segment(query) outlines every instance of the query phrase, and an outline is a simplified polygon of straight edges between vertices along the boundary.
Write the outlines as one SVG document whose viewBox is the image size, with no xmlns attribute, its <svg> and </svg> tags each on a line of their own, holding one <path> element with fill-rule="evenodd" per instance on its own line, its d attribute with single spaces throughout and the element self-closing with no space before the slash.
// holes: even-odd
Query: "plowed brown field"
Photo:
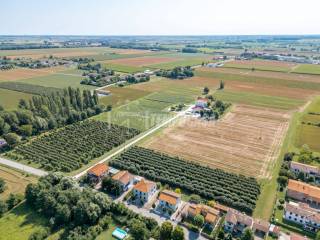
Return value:
<svg viewBox="0 0 320 240">
<path fill-rule="evenodd" d="M 47 68 L 41 69 L 35 69 L 21 68 L 11 69 L 13 70 L 0 71 L 0 81 L 7 81 L 23 79 L 31 78 L 35 77 L 44 76 L 55 73 L 61 71 L 66 70 L 66 68 L 62 66 L 58 66 L 58 67 Z"/>
<path fill-rule="evenodd" d="M 185 159 L 215 168 L 219 168 L 227 171 L 259 178 L 270 178 L 272 169 L 278 156 L 281 144 L 288 127 L 290 115 L 285 112 L 274 110 L 243 105 L 238 105 L 221 120 L 214 122 L 210 122 L 189 117 L 185 118 L 165 130 L 159 135 L 142 144 L 146 147 L 164 152 L 174 156 L 179 156 Z"/>
</svg>

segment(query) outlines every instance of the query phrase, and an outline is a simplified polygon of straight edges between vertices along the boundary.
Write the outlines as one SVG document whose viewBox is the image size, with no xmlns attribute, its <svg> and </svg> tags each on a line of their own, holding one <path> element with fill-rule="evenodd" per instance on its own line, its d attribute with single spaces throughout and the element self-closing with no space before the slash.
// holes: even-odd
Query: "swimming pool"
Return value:
<svg viewBox="0 0 320 240">
<path fill-rule="evenodd" d="M 124 239 L 127 235 L 127 232 L 119 228 L 117 228 L 112 232 L 112 236 L 120 240 Z"/>
</svg>

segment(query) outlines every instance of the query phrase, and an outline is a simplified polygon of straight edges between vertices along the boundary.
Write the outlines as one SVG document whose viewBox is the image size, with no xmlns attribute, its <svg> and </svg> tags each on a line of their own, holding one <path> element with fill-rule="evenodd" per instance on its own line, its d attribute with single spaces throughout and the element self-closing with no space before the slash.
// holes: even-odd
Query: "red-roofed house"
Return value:
<svg viewBox="0 0 320 240">
<path fill-rule="evenodd" d="M 196 102 L 195 106 L 197 107 L 206 108 L 208 105 L 208 100 L 209 99 L 205 98 L 198 97 L 196 101 Z"/>
<path fill-rule="evenodd" d="M 141 181 L 136 184 L 133 188 L 133 195 L 134 195 L 136 199 L 140 199 L 143 202 L 148 202 L 150 197 L 156 192 L 157 187 L 155 182 L 149 181 L 142 179 Z"/>
<path fill-rule="evenodd" d="M 226 232 L 230 232 L 241 233 L 245 230 L 244 229 L 248 228 L 252 229 L 253 222 L 253 218 L 247 215 L 236 210 L 230 208 L 227 213 L 226 217 L 225 218 L 225 223 L 224 228 Z"/>
<path fill-rule="evenodd" d="M 103 163 L 102 163 L 95 165 L 95 166 L 88 170 L 88 174 L 89 178 L 90 178 L 95 181 L 101 181 L 103 177 L 107 175 L 109 167 L 105 164 Z"/>
<path fill-rule="evenodd" d="M 122 191 L 126 191 L 133 183 L 133 181 L 134 177 L 127 171 L 120 171 L 113 176 L 112 177 L 113 180 L 119 182 L 122 188 Z"/>
<path fill-rule="evenodd" d="M 165 190 L 161 192 L 158 199 L 159 199 L 159 203 L 158 207 L 159 207 L 163 210 L 161 211 L 166 211 L 170 214 L 171 214 L 176 211 L 179 206 L 181 202 L 181 195 L 171 191 Z"/>
<path fill-rule="evenodd" d="M 299 201 L 306 202 L 310 204 L 312 204 L 320 206 L 320 188 L 306 183 L 290 179 L 288 183 L 287 195 L 288 197 Z"/>
</svg>

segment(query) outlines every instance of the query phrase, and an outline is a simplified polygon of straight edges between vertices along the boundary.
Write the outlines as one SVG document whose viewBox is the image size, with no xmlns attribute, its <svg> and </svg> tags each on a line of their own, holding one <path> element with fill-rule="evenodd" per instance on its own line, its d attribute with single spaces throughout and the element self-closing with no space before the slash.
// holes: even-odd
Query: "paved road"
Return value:
<svg viewBox="0 0 320 240">
<path fill-rule="evenodd" d="M 22 164 L 15 161 L 6 159 L 2 157 L 0 157 L 0 164 L 1 164 L 17 169 L 34 175 L 39 176 L 44 176 L 48 174 L 47 172 L 42 170 L 38 169 Z"/>
<path fill-rule="evenodd" d="M 129 143 L 125 145 L 115 152 L 105 158 L 101 160 L 97 163 L 95 165 L 102 163 L 109 160 L 123 151 L 128 148 L 132 146 L 146 137 L 150 135 L 156 131 L 172 122 L 178 118 L 184 115 L 189 109 L 189 108 L 179 113 L 173 117 L 167 120 L 153 128 L 149 130 L 142 135 L 137 138 Z M 86 174 L 89 168 L 85 170 L 74 176 L 75 179 L 79 179 L 81 177 Z"/>
<path fill-rule="evenodd" d="M 176 226 L 177 225 L 177 221 L 174 221 L 170 219 L 152 212 L 149 210 L 143 207 L 138 207 L 132 204 L 127 204 L 125 201 L 125 205 L 131 210 L 143 216 L 147 217 L 152 218 L 157 221 L 160 226 L 164 221 L 169 221 L 171 222 L 173 226 Z M 188 240 L 209 240 L 198 233 L 197 233 L 190 231 L 185 227 L 180 225 L 180 226 L 183 230 L 185 234 L 185 239 Z"/>
</svg>

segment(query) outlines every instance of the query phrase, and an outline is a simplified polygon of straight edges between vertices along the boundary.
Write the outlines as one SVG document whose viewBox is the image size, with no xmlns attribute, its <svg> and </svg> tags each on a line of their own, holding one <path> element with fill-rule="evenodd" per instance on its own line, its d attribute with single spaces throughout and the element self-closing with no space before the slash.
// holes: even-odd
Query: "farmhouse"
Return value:
<svg viewBox="0 0 320 240">
<path fill-rule="evenodd" d="M 320 213 L 316 210 L 308 206 L 308 205 L 304 203 L 300 203 L 288 202 L 290 203 L 286 203 L 285 207 L 284 218 L 289 221 L 295 222 L 297 224 L 302 225 L 304 229 L 315 232 L 320 228 Z"/>
<path fill-rule="evenodd" d="M 115 181 L 119 182 L 121 186 L 122 190 L 123 191 L 127 191 L 129 188 L 133 183 L 133 179 L 134 179 L 132 175 L 127 171 L 120 171 L 111 178 Z"/>
<path fill-rule="evenodd" d="M 312 204 L 320 206 L 320 188 L 298 181 L 289 179 L 287 194 L 288 197 L 299 201 L 306 202 L 310 204 Z"/>
<path fill-rule="evenodd" d="M 267 221 L 266 221 L 259 219 L 254 219 L 253 225 L 252 229 L 255 234 L 265 236 L 269 233 L 270 225 L 271 224 Z"/>
<path fill-rule="evenodd" d="M 219 217 L 219 211 L 215 209 L 205 205 L 201 204 L 190 204 L 188 208 L 188 217 L 190 217 L 192 218 L 197 215 L 200 214 L 203 216 L 204 216 L 205 222 L 207 224 L 214 226 L 217 221 Z"/>
<path fill-rule="evenodd" d="M 224 228 L 226 232 L 237 233 L 235 234 L 240 233 L 240 234 L 245 230 L 243 229 L 250 228 L 251 230 L 253 223 L 253 218 L 249 216 L 245 215 L 245 214 L 233 209 L 229 209 L 225 218 L 225 223 Z"/>
<path fill-rule="evenodd" d="M 136 199 L 138 199 L 143 202 L 148 202 L 151 196 L 153 196 L 156 191 L 157 187 L 155 182 L 149 181 L 142 179 L 141 181 L 136 184 L 133 188 L 133 194 Z"/>
<path fill-rule="evenodd" d="M 206 108 L 208 105 L 208 99 L 206 98 L 198 97 L 195 104 L 196 107 Z"/>
<path fill-rule="evenodd" d="M 158 207 L 163 210 L 161 211 L 167 212 L 170 214 L 171 214 L 176 211 L 179 206 L 181 202 L 181 195 L 171 191 L 165 190 L 161 192 L 158 199 L 159 199 L 159 203 Z"/>
<path fill-rule="evenodd" d="M 292 172 L 296 173 L 300 173 L 301 172 L 309 176 L 320 176 L 320 169 L 317 167 L 301 163 L 293 161 L 290 164 L 290 168 Z"/>
<path fill-rule="evenodd" d="M 101 163 L 96 165 L 95 166 L 88 170 L 88 177 L 94 181 L 96 182 L 100 182 L 102 179 L 102 178 L 108 174 L 108 170 L 109 168 L 105 163 Z"/>
</svg>

